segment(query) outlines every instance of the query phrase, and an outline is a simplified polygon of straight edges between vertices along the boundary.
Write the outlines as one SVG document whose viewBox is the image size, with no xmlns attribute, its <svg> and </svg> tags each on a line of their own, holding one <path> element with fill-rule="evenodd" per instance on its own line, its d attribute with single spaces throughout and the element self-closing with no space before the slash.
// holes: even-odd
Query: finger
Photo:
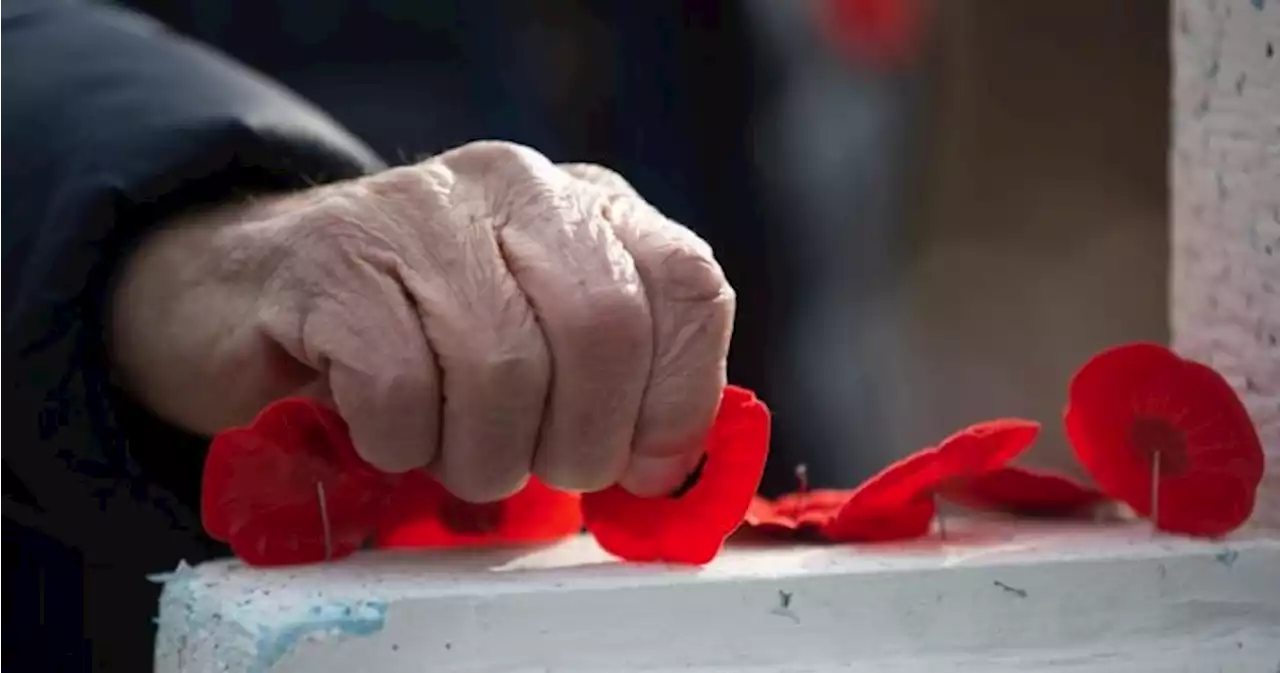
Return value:
<svg viewBox="0 0 1280 673">
<path fill-rule="evenodd" d="M 416 308 L 408 301 L 399 278 L 361 258 L 362 250 L 325 243 L 315 246 L 323 257 L 307 259 L 312 269 L 324 269 L 326 293 L 318 296 L 295 329 L 300 349 L 294 356 L 327 374 L 327 389 L 348 425 L 358 454 L 373 466 L 388 472 L 400 472 L 427 465 L 437 453 L 439 430 L 439 391 L 437 371 Z"/>
<path fill-rule="evenodd" d="M 631 258 L 602 215 L 599 189 L 586 189 L 538 153 L 514 145 L 494 143 L 483 147 L 485 164 L 503 167 L 488 178 L 501 187 L 497 208 L 503 212 L 497 232 L 507 266 L 535 312 L 549 350 L 553 372 L 533 467 L 534 473 L 552 485 L 568 490 L 595 491 L 615 483 L 624 472 L 652 356 L 652 325 L 642 283 Z"/>
<path fill-rule="evenodd" d="M 646 202 L 617 174 L 597 166 L 577 164 L 564 167 L 568 173 L 611 192 L 605 214 L 612 223 L 615 234 L 631 254 L 647 294 L 654 328 L 654 357 L 634 436 L 630 461 L 620 484 L 641 497 L 667 494 L 679 486 L 696 464 L 702 452 L 702 442 L 713 420 L 726 379 L 726 361 L 732 333 L 736 296 L 707 244 L 690 231 L 666 218 Z"/>
<path fill-rule="evenodd" d="M 493 197 L 486 185 L 492 180 L 467 174 L 491 169 L 464 147 L 416 167 L 384 173 L 370 188 L 389 221 L 415 223 L 415 242 L 401 253 L 405 260 L 404 285 L 418 306 L 441 373 L 444 403 L 440 451 L 431 469 L 450 493 L 470 502 L 492 502 L 516 493 L 529 476 L 551 374 L 547 348 L 533 311 L 506 267 L 491 223 Z"/>
</svg>

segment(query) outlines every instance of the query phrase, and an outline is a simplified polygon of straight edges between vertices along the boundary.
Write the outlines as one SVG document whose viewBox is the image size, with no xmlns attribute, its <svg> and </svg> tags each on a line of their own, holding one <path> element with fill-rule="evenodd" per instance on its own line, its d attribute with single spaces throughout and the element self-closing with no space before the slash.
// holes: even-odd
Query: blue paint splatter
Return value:
<svg viewBox="0 0 1280 673">
<path fill-rule="evenodd" d="M 256 659 L 249 673 L 266 673 L 298 644 L 308 636 L 322 634 L 349 636 L 368 636 L 379 632 L 385 625 L 387 605 L 379 601 L 361 601 L 354 603 L 326 603 L 313 606 L 295 622 L 264 627 L 260 633 L 257 643 Z"/>
<path fill-rule="evenodd" d="M 1236 550 L 1226 549 L 1215 556 L 1216 560 L 1223 565 L 1229 568 L 1233 566 L 1237 559 L 1239 554 Z"/>
<path fill-rule="evenodd" d="M 1255 9 L 1260 11 L 1265 8 L 1266 0 L 1252 0 L 1252 4 Z"/>
<path fill-rule="evenodd" d="M 384 629 L 388 607 L 384 601 L 372 599 L 319 600 L 319 595 L 301 602 L 255 601 L 272 593 L 266 589 L 253 589 L 242 600 L 221 602 L 221 608 L 210 611 L 209 591 L 216 592 L 218 581 L 203 578 L 202 573 L 181 561 L 173 571 L 147 576 L 150 581 L 165 584 L 160 601 L 160 612 L 169 628 L 161 628 L 157 634 L 157 657 L 181 660 L 189 645 L 188 638 L 191 634 L 203 634 L 201 638 L 233 636 L 239 645 L 243 636 L 249 636 L 254 645 L 252 655 L 237 648 L 217 654 L 218 642 L 213 643 L 215 654 L 225 671 L 227 663 L 222 657 L 233 657 L 239 663 L 246 654 L 252 659 L 246 673 L 267 673 L 300 643 L 314 637 L 370 636 Z M 225 631 L 230 626 L 236 633 Z"/>
</svg>

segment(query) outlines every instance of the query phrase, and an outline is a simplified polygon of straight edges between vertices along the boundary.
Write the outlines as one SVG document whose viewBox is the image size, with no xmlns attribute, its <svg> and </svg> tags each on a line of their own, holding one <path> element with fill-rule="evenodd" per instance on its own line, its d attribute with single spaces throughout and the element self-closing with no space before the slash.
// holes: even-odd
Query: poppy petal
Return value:
<svg viewBox="0 0 1280 673">
<path fill-rule="evenodd" d="M 207 452 L 202 474 L 201 501 L 201 516 L 203 528 L 210 537 L 223 541 L 229 538 L 234 521 L 240 519 L 235 510 L 245 506 L 236 504 L 234 494 L 230 492 L 235 482 L 236 460 L 240 445 L 255 440 L 248 429 L 236 428 L 218 434 L 213 440 Z M 249 437 L 239 437 L 245 433 Z"/>
<path fill-rule="evenodd" d="M 341 441 L 346 434 L 345 425 L 337 413 L 311 400 L 300 398 L 286 398 L 269 405 L 260 412 L 249 427 L 256 434 L 265 440 L 284 447 L 326 447 L 331 445 L 336 450 L 349 442 Z"/>
<path fill-rule="evenodd" d="M 533 477 L 522 490 L 501 502 L 483 504 L 467 503 L 454 496 L 424 470 L 417 470 L 406 476 L 390 499 L 378 527 L 374 545 L 383 548 L 436 548 L 548 542 L 581 533 L 583 525 L 580 495 L 556 490 Z"/>
<path fill-rule="evenodd" d="M 834 517 L 821 528 L 820 533 L 826 539 L 836 542 L 869 541 L 883 541 L 916 537 L 927 533 L 936 510 L 931 494 L 946 476 L 942 469 L 941 455 L 936 449 L 927 448 L 910 455 L 892 464 L 857 487 Z"/>
<path fill-rule="evenodd" d="M 1069 399 L 1064 422 L 1069 441 L 1081 463 L 1103 490 L 1136 508 L 1137 503 L 1150 503 L 1150 485 L 1153 466 L 1149 457 L 1140 454 L 1129 445 L 1129 429 L 1134 417 L 1134 406 L 1148 406 L 1153 381 L 1160 387 L 1168 387 L 1169 373 L 1179 366 L 1179 358 L 1168 349 L 1152 344 L 1134 344 L 1104 351 L 1087 362 L 1074 376 L 1069 386 Z M 1134 384 L 1139 381 L 1146 382 L 1140 388 Z"/>
<path fill-rule="evenodd" d="M 236 556 L 249 565 L 266 567 L 303 564 L 343 558 L 359 550 L 368 537 L 371 511 L 340 506 L 327 508 L 325 515 L 321 515 L 317 506 L 284 507 L 274 511 L 266 511 L 240 525 L 228 539 L 229 545 Z M 329 540 L 325 539 L 325 521 L 324 516 L 328 516 Z"/>
<path fill-rule="evenodd" d="M 918 538 L 928 534 L 936 514 L 936 505 L 932 497 L 912 501 L 890 509 L 882 509 L 864 506 L 865 503 L 851 500 L 838 514 L 821 529 L 822 537 L 834 542 L 888 542 Z"/>
<path fill-rule="evenodd" d="M 935 448 L 927 448 L 905 457 L 869 479 L 856 489 L 834 519 L 822 528 L 823 535 L 834 541 L 905 539 L 927 534 L 936 509 L 933 496 L 952 482 L 998 469 L 1032 445 L 1041 427 L 1036 422 L 1009 418 L 974 424 L 947 437 Z"/>
<path fill-rule="evenodd" d="M 728 385 L 724 391 L 717 415 L 706 440 L 705 463 L 697 480 L 688 490 L 677 497 L 641 498 L 617 486 L 583 496 L 582 504 L 586 527 L 603 549 L 624 560 L 643 562 L 667 562 L 700 565 L 710 561 L 717 555 L 725 540 L 742 523 L 760 481 L 768 451 L 770 424 L 769 410 L 750 390 Z"/>
<path fill-rule="evenodd" d="M 378 514 L 397 478 L 362 464 L 338 413 L 309 400 L 287 399 L 268 406 L 249 427 L 228 429 L 214 437 L 207 454 L 202 481 L 202 519 L 209 536 L 228 542 L 240 558 L 255 565 L 277 565 L 334 558 L 352 552 L 371 531 Z"/>
<path fill-rule="evenodd" d="M 265 471 L 256 472 L 249 479 L 271 479 L 270 475 L 289 470 L 287 456 L 305 453 L 300 447 L 325 447 L 340 441 L 314 404 L 306 400 L 291 398 L 276 402 L 263 410 L 248 427 L 228 429 L 216 436 L 211 444 L 204 469 L 202 496 L 202 519 L 206 531 L 217 539 L 226 540 L 231 532 L 232 518 L 238 521 L 252 514 L 247 512 L 233 513 L 237 493 L 231 488 L 237 479 L 237 462 L 244 459 L 269 461 Z M 254 458 L 240 458 L 247 451 Z M 274 464 L 276 460 L 286 461 L 278 466 Z"/>
<path fill-rule="evenodd" d="M 1247 521 L 1252 513 L 1255 505 L 1256 489 L 1244 487 L 1238 479 L 1230 475 L 1215 473 L 1208 473 L 1193 479 L 1161 481 L 1159 510 L 1153 520 L 1155 527 L 1161 530 L 1188 535 L 1211 538 L 1221 537 L 1237 529 Z"/>
<path fill-rule="evenodd" d="M 941 455 L 935 448 L 927 448 L 909 455 L 885 468 L 856 488 L 847 503 L 866 510 L 887 511 L 908 505 L 928 496 L 931 491 L 948 476 L 942 469 Z"/>
<path fill-rule="evenodd" d="M 1196 447 L 1196 469 L 1230 474 L 1252 487 L 1261 483 L 1265 468 L 1265 454 L 1261 448 L 1261 442 L 1248 411 L 1228 381 L 1214 369 L 1195 361 L 1183 360 L 1180 373 L 1185 379 L 1184 386 L 1201 396 L 1218 400 L 1218 414 L 1201 422 L 1185 424 L 1184 430 L 1188 444 Z"/>
<path fill-rule="evenodd" d="M 760 496 L 754 496 L 744 516 L 744 524 L 751 529 L 770 535 L 783 536 L 795 532 L 799 525 L 795 518 L 780 511 L 775 502 Z"/>
<path fill-rule="evenodd" d="M 1153 505 L 1160 507 L 1154 516 L 1157 528 L 1192 535 L 1221 535 L 1241 525 L 1251 513 L 1257 488 L 1261 480 L 1264 458 L 1258 434 L 1244 406 L 1228 382 L 1212 368 L 1182 358 L 1162 345 L 1138 342 L 1107 349 L 1087 362 L 1072 379 L 1064 420 L 1068 438 L 1082 464 L 1105 491 L 1151 519 Z M 1158 502 L 1153 500 L 1152 483 L 1158 472 L 1160 495 Z"/>
<path fill-rule="evenodd" d="M 817 532 L 835 516 L 851 496 L 854 491 L 842 490 L 815 489 L 815 490 L 786 494 L 772 501 L 758 496 L 754 498 L 744 517 L 745 524 L 754 530 L 766 534 L 783 537 L 788 536 L 806 537 Z"/>
<path fill-rule="evenodd" d="M 1001 467 L 1022 453 L 1033 444 L 1040 431 L 1040 423 L 1021 419 L 1007 418 L 977 423 L 961 430 L 944 439 L 936 449 L 948 478 L 981 474 Z"/>
<path fill-rule="evenodd" d="M 1053 473 L 1036 471 L 1014 466 L 1007 466 L 987 473 L 949 483 L 940 491 L 940 495 L 953 502 L 974 509 L 1004 512 L 1030 516 L 1061 516 L 1081 512 L 1106 499 L 1100 491 L 1082 485 L 1065 476 Z"/>
</svg>

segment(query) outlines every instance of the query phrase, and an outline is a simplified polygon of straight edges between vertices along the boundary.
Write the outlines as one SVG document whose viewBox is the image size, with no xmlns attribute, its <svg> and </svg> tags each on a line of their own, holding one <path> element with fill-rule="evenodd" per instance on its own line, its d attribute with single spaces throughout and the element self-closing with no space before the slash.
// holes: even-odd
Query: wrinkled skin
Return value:
<svg viewBox="0 0 1280 673">
<path fill-rule="evenodd" d="M 594 165 L 555 165 L 532 149 L 507 143 L 477 141 L 416 164 L 356 180 L 184 216 L 146 239 L 122 272 L 114 297 L 111 342 L 118 379 L 157 414 L 192 431 L 207 433 L 246 422 L 269 401 L 294 394 L 318 397 L 334 404 L 347 420 L 360 455 L 377 467 L 396 472 L 427 466 L 455 495 L 478 503 L 515 493 L 531 473 L 560 488 L 591 491 L 618 483 L 640 495 L 658 495 L 676 488 L 700 457 L 700 442 L 713 419 L 723 385 L 735 304 L 734 294 L 706 243 L 647 204 L 619 175 Z"/>
</svg>

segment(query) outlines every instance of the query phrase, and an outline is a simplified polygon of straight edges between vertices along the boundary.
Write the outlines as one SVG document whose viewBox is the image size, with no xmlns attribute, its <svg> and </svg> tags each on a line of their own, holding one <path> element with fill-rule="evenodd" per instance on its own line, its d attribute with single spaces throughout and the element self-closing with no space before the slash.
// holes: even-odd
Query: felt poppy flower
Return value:
<svg viewBox="0 0 1280 673">
<path fill-rule="evenodd" d="M 883 509 L 853 499 L 829 522 L 821 530 L 822 537 L 833 542 L 852 542 L 875 543 L 901 541 L 919 538 L 927 535 L 937 514 L 936 503 L 932 498 L 920 498 L 891 509 Z"/>
<path fill-rule="evenodd" d="M 838 49 L 852 58 L 883 64 L 909 60 L 919 52 L 925 21 L 924 0 L 825 0 L 822 4 L 823 12 L 819 19 L 819 28 L 826 32 Z"/>
<path fill-rule="evenodd" d="M 1029 447 L 1038 435 L 1040 424 L 1020 419 L 999 419 L 969 426 L 944 439 L 937 447 L 921 450 L 891 465 L 859 486 L 832 520 L 821 529 L 822 536 L 833 541 L 888 541 L 914 538 L 927 534 L 936 513 L 936 495 L 952 484 L 997 470 Z"/>
<path fill-rule="evenodd" d="M 435 548 L 547 542 L 578 534 L 582 531 L 583 521 L 579 495 L 556 490 L 535 478 L 514 495 L 501 501 L 481 504 L 468 503 L 449 493 L 438 481 L 423 470 L 416 470 L 406 475 L 392 495 L 379 524 L 375 539 L 376 546 L 384 548 Z"/>
<path fill-rule="evenodd" d="M 1040 431 L 1040 423 L 1014 418 L 1006 418 L 982 422 L 967 427 L 947 437 L 936 448 L 939 478 L 945 480 L 982 474 L 1003 467 L 1033 444 Z"/>
<path fill-rule="evenodd" d="M 758 496 L 754 497 L 744 517 L 744 523 L 750 528 L 762 534 L 779 537 L 820 538 L 822 529 L 839 511 L 853 494 L 852 490 L 815 489 L 811 491 L 788 493 L 774 500 Z"/>
<path fill-rule="evenodd" d="M 944 480 L 943 464 L 938 449 L 928 448 L 910 455 L 892 464 L 860 485 L 836 513 L 820 530 L 821 537 L 834 542 L 883 542 L 921 537 L 929 532 L 936 510 L 936 504 L 931 491 Z"/>
<path fill-rule="evenodd" d="M 1064 420 L 1067 435 L 1080 461 L 1104 491 L 1124 502 L 1162 530 L 1196 536 L 1214 537 L 1226 534 L 1246 522 L 1252 511 L 1265 460 L 1258 434 L 1242 402 L 1225 379 L 1210 367 L 1182 358 L 1163 346 L 1147 343 L 1134 343 L 1111 348 L 1095 356 L 1072 378 Z"/>
<path fill-rule="evenodd" d="M 728 385 L 724 391 L 717 415 L 706 440 L 704 462 L 694 483 L 681 493 L 659 498 L 641 498 L 617 486 L 583 496 L 582 504 L 586 527 L 604 550 L 625 560 L 644 562 L 666 562 L 699 565 L 711 561 L 723 545 L 725 539 L 740 526 L 760 482 L 768 452 L 770 428 L 770 411 L 750 390 Z"/>
<path fill-rule="evenodd" d="M 1106 496 L 1098 490 L 1083 485 L 1065 476 L 1049 472 L 1036 471 L 1016 466 L 1006 466 L 977 476 L 956 480 L 942 488 L 940 494 L 943 498 L 972 509 L 1003 512 L 1026 516 L 1066 516 L 1087 512 L 1094 506 L 1106 500 Z"/>
<path fill-rule="evenodd" d="M 213 437 L 204 465 L 201 508 L 203 525 L 211 537 L 229 543 L 235 555 L 251 565 L 285 565 L 320 561 L 349 555 L 360 548 L 374 528 L 381 508 L 398 478 L 375 470 L 357 456 L 344 422 L 336 412 L 308 399 L 285 399 L 266 407 L 248 427 L 229 429 Z"/>
<path fill-rule="evenodd" d="M 766 535 L 841 542 L 872 542 L 898 540 L 919 537 L 927 533 L 935 513 L 935 503 L 929 492 L 937 480 L 939 462 L 936 450 L 929 447 L 891 465 L 853 490 L 806 490 L 803 484 L 801 490 L 772 500 L 756 496 L 743 520 L 751 529 Z"/>
</svg>

